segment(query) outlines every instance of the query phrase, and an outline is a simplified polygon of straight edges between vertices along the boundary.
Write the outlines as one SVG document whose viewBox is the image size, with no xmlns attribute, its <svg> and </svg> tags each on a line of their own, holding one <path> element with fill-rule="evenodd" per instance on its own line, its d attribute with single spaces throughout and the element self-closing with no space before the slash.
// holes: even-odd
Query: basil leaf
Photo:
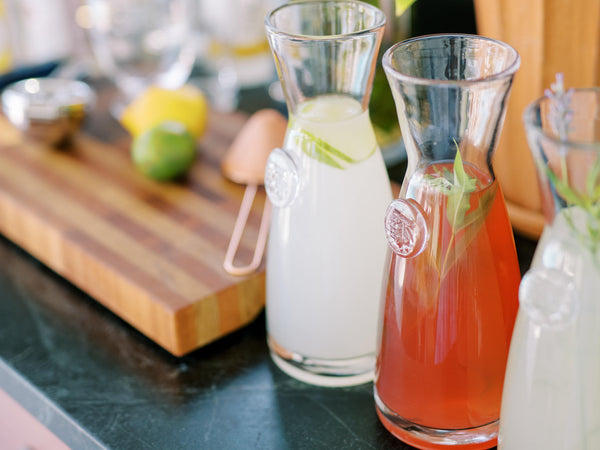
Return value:
<svg viewBox="0 0 600 450">
<path fill-rule="evenodd" d="M 468 175 L 464 169 L 458 146 L 455 141 L 457 149 L 453 167 L 454 179 L 454 183 L 450 190 L 447 203 L 447 218 L 454 231 L 464 226 L 465 215 L 470 208 L 470 193 L 476 190 L 477 183 L 477 179 Z"/>
</svg>

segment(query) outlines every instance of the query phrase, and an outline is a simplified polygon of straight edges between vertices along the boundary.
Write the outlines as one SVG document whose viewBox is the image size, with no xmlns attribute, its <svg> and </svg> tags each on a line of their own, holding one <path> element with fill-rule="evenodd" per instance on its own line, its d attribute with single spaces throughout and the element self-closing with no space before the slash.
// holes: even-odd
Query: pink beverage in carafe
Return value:
<svg viewBox="0 0 600 450">
<path fill-rule="evenodd" d="M 519 266 L 511 227 L 501 189 L 494 176 L 491 161 L 503 120 L 513 76 L 519 65 L 519 56 L 509 45 L 480 36 L 460 35 L 432 35 L 408 40 L 391 47 L 383 56 L 383 64 L 393 93 L 408 158 L 408 165 L 400 196 L 390 204 L 385 215 L 385 227 L 389 244 L 393 251 L 390 260 L 387 284 L 384 294 L 374 388 L 377 412 L 384 426 L 399 439 L 422 449 L 438 449 L 450 446 L 469 449 L 492 448 L 496 443 L 503 381 L 510 341 L 518 306 Z"/>
<path fill-rule="evenodd" d="M 409 259 L 393 256 L 383 316 L 384 333 L 377 363 L 377 392 L 389 408 L 404 418 L 428 427 L 460 429 L 478 427 L 498 419 L 504 372 L 512 330 L 517 310 L 516 298 L 520 276 L 518 268 L 514 263 L 515 248 L 502 193 L 497 183 L 471 166 L 467 170 L 479 183 L 478 189 L 470 194 L 470 208 L 466 215 L 482 213 L 473 223 L 455 233 L 447 215 L 448 197 L 426 184 L 417 187 L 415 198 L 433 222 L 439 223 L 438 235 L 430 238 L 430 243 L 421 254 Z M 452 170 L 452 164 L 436 164 L 428 167 L 424 173 L 434 176 L 443 169 Z M 386 425 L 408 442 L 412 441 L 390 422 Z M 394 283 L 401 274 L 405 280 L 403 284 Z"/>
</svg>

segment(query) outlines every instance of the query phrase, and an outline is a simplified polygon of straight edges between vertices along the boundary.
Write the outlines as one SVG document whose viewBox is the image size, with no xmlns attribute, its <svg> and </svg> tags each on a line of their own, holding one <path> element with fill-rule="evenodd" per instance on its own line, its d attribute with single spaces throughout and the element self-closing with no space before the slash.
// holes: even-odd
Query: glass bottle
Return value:
<svg viewBox="0 0 600 450">
<path fill-rule="evenodd" d="M 378 415 L 388 430 L 401 440 L 423 449 L 457 446 L 471 449 L 488 448 L 495 446 L 503 380 L 510 339 L 517 311 L 520 274 L 514 240 L 501 189 L 494 176 L 491 160 L 502 125 L 513 76 L 521 63 L 517 51 L 504 43 L 483 37 L 467 35 L 433 35 L 408 40 L 395 45 L 386 52 L 382 61 L 393 93 L 408 157 L 408 166 L 399 198 L 391 203 L 385 215 L 385 229 L 393 254 L 390 261 L 375 379 L 375 398 Z"/>
<path fill-rule="evenodd" d="M 600 448 L 600 177 L 600 88 L 579 89 L 564 91 L 560 77 L 551 92 L 529 105 L 524 114 L 524 122 L 529 144 L 536 163 L 538 179 L 546 221 L 546 225 L 536 249 L 531 268 L 524 277 L 519 291 L 520 307 L 511 344 L 503 393 L 499 440 L 499 448 L 506 450 L 522 450 L 534 448 L 549 450 L 591 450 Z"/>
<path fill-rule="evenodd" d="M 289 114 L 289 124 L 283 148 L 274 150 L 268 158 L 265 176 L 265 189 L 274 207 L 268 243 L 266 274 L 266 307 L 268 338 L 272 359 L 286 373 L 308 383 L 329 386 L 351 385 L 373 380 L 379 300 L 387 248 L 381 222 L 386 207 L 392 197 L 390 183 L 369 117 L 368 106 L 377 54 L 385 22 L 384 14 L 373 6 L 357 1 L 309 1 L 284 4 L 266 17 L 266 28 L 285 96 Z"/>
</svg>

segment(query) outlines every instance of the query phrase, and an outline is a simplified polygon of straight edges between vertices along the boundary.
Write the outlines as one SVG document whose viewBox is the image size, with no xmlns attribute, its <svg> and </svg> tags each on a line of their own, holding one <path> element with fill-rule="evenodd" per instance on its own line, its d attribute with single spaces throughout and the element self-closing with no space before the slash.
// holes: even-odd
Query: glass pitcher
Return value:
<svg viewBox="0 0 600 450">
<path fill-rule="evenodd" d="M 520 64 L 520 58 L 513 48 L 501 42 L 478 36 L 464 35 L 433 35 L 408 40 L 395 45 L 384 54 L 383 63 L 394 96 L 402 133 L 408 155 L 408 166 L 399 198 L 391 203 L 385 215 L 385 229 L 393 254 L 390 261 L 375 379 L 375 397 L 378 415 L 388 430 L 403 441 L 420 448 L 466 445 L 470 450 L 495 446 L 503 380 L 510 339 L 517 311 L 520 274 L 514 240 L 502 193 L 491 166 L 492 157 L 502 125 L 513 76 Z"/>
<path fill-rule="evenodd" d="M 523 279 L 520 289 L 520 308 L 511 345 L 503 394 L 499 441 L 499 447 L 506 450 L 541 448 L 548 450 L 585 450 L 600 449 L 600 114 L 600 88 L 578 89 L 565 92 L 559 79 L 551 92 L 529 105 L 524 114 L 524 122 L 529 144 L 536 162 L 540 189 L 547 223 L 536 249 L 532 266 Z"/>
<path fill-rule="evenodd" d="M 392 197 L 388 175 L 369 117 L 368 106 L 377 54 L 385 22 L 385 15 L 374 6 L 354 1 L 310 1 L 284 4 L 266 17 L 266 28 L 288 107 L 289 124 L 283 149 L 274 149 L 268 159 L 265 174 L 265 189 L 274 207 L 268 243 L 266 274 L 266 307 L 268 338 L 272 359 L 286 373 L 308 383 L 330 386 L 350 385 L 369 381 L 373 378 L 379 301 L 387 246 L 381 224 L 385 209 Z"/>
</svg>

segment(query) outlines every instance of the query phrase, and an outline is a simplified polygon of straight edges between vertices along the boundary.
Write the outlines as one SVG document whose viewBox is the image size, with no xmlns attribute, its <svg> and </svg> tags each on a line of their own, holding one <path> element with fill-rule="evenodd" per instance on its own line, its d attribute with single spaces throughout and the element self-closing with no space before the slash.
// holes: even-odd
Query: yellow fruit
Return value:
<svg viewBox="0 0 600 450">
<path fill-rule="evenodd" d="M 201 90 L 191 85 L 186 85 L 176 90 L 170 90 L 154 86 L 150 87 L 126 107 L 120 118 L 121 123 L 135 138 L 151 128 L 165 121 L 179 121 L 194 138 L 199 138 L 204 134 L 208 119 L 208 104 L 206 98 Z"/>
<path fill-rule="evenodd" d="M 136 168 L 144 174 L 157 180 L 166 180 L 174 178 L 186 172 L 196 158 L 196 149 L 194 137 L 186 130 L 180 122 L 164 121 L 134 138 L 131 151 L 132 159 Z"/>
</svg>

